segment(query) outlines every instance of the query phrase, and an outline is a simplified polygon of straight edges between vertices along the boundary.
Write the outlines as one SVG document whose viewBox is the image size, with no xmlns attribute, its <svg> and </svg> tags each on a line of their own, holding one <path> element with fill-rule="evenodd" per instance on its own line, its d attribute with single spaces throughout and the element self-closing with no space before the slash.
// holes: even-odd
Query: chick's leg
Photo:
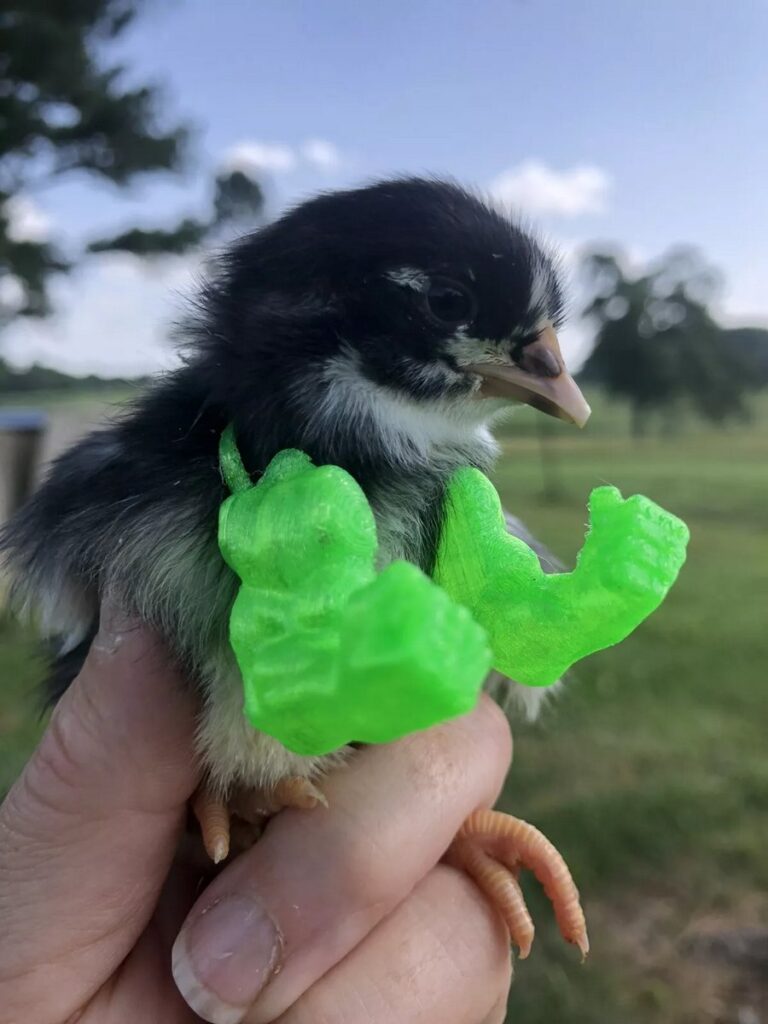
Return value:
<svg viewBox="0 0 768 1024">
<path fill-rule="evenodd" d="M 309 779 L 297 776 L 290 776 L 280 779 L 273 787 L 257 789 L 238 790 L 227 800 L 203 783 L 192 798 L 191 809 L 199 824 L 206 853 L 216 865 L 229 856 L 233 832 L 237 834 L 239 848 L 244 849 L 255 841 L 269 818 L 284 808 L 313 809 L 320 804 L 328 806 L 327 800 L 321 790 Z"/>
<path fill-rule="evenodd" d="M 509 931 L 511 940 L 518 948 L 521 960 L 528 956 L 534 936 L 534 927 L 517 880 L 522 867 L 531 870 L 541 883 L 553 906 L 557 923 L 564 939 L 576 945 L 585 959 L 589 949 L 586 926 L 577 888 L 563 859 L 551 842 L 533 826 L 517 818 L 490 810 L 477 810 L 467 819 L 457 835 L 447 854 L 448 862 L 466 871 L 501 914 Z"/>
<path fill-rule="evenodd" d="M 189 806 L 200 827 L 203 845 L 207 854 L 215 865 L 228 857 L 230 845 L 230 812 L 225 800 L 210 790 L 202 783 L 193 796 Z"/>
<path fill-rule="evenodd" d="M 285 808 L 308 810 L 316 808 L 320 804 L 328 808 L 328 801 L 322 792 L 310 779 L 300 776 L 287 776 L 279 780 L 272 788 L 238 791 L 233 800 L 233 811 L 248 822 L 257 816 L 268 817 Z"/>
</svg>

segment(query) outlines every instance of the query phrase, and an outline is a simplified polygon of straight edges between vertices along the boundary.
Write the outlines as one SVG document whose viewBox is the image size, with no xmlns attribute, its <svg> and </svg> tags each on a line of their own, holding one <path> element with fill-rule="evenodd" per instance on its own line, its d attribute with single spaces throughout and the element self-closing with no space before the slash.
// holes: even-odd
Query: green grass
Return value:
<svg viewBox="0 0 768 1024">
<path fill-rule="evenodd" d="M 55 412 L 61 409 L 81 409 L 91 412 L 94 408 L 120 403 L 135 396 L 139 389 L 131 384 L 112 385 L 83 390 L 73 389 L 14 391 L 0 393 L 0 405 L 7 407 L 39 408 L 51 412 Z"/>
<path fill-rule="evenodd" d="M 768 860 L 765 853 L 768 813 L 768 760 L 766 756 L 768 657 L 768 441 L 765 415 L 749 427 L 720 432 L 709 430 L 633 443 L 610 423 L 617 410 L 598 408 L 594 433 L 574 437 L 555 425 L 544 441 L 553 451 L 560 497 L 545 503 L 538 440 L 509 429 L 497 483 L 507 506 L 527 520 L 556 553 L 571 561 L 582 542 L 585 499 L 593 486 L 609 481 L 628 493 L 643 491 L 683 517 L 692 531 L 688 562 L 666 604 L 624 644 L 579 664 L 559 701 L 536 726 L 516 728 L 515 764 L 505 791 L 504 807 L 540 826 L 564 853 L 578 882 L 591 920 L 592 956 L 583 970 L 557 940 L 548 908 L 534 886 L 526 886 L 540 931 L 530 961 L 519 965 L 510 1004 L 509 1023 L 732 1020 L 707 1015 L 717 998 L 727 1001 L 740 981 L 727 971 L 691 961 L 683 936 L 719 923 L 724 929 L 750 923 L 767 906 Z"/>
<path fill-rule="evenodd" d="M 698 961 L 689 953 L 688 936 L 768 920 L 768 755 L 768 618 L 768 405 L 764 401 L 754 424 L 720 431 L 689 426 L 678 436 L 629 441 L 626 409 L 602 401 L 584 434 L 522 411 L 504 435 L 505 454 L 496 479 L 507 507 L 523 517 L 555 552 L 570 561 L 582 542 L 589 489 L 609 481 L 626 493 L 643 491 L 687 520 L 692 536 L 688 562 L 665 606 L 624 644 L 579 664 L 561 696 L 535 726 L 516 726 L 515 761 L 504 796 L 504 807 L 542 827 L 566 857 L 580 886 L 589 919 L 593 953 L 584 968 L 556 936 L 548 905 L 534 883 L 524 882 L 538 930 L 531 959 L 518 965 L 510 1006 L 509 1024 L 702 1024 L 736 1020 L 736 1004 L 759 1007 L 766 985 L 716 963 Z M 0 694 L 0 787 L 14 776 L 39 731 L 30 713 L 29 688 L 39 673 L 31 637 L 6 621 L 0 623 L 0 661 L 4 680 Z M 545 480 L 539 452 L 543 437 L 549 469 Z M 556 498 L 543 499 L 545 483 Z"/>
<path fill-rule="evenodd" d="M 0 798 L 15 779 L 41 731 L 36 686 L 44 670 L 38 643 L 33 635 L 20 627 L 6 614 L 0 613 L 0 670 L 2 682 L 0 686 Z"/>
</svg>

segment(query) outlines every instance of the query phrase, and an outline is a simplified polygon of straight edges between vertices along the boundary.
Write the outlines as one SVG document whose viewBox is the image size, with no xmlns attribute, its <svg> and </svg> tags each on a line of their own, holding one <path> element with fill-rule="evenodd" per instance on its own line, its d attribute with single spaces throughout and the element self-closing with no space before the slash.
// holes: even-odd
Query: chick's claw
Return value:
<svg viewBox="0 0 768 1024">
<path fill-rule="evenodd" d="M 203 844 L 206 853 L 214 864 L 218 864 L 228 857 L 230 849 L 230 812 L 225 800 L 202 783 L 191 800 L 191 810 L 199 825 Z"/>
<path fill-rule="evenodd" d="M 508 929 L 510 940 L 518 949 L 519 959 L 525 959 L 529 955 L 535 933 L 535 929 L 517 879 L 518 869 L 512 870 L 488 854 L 479 843 L 472 839 L 455 839 L 446 858 L 450 864 L 463 870 L 477 885 L 499 913 Z"/>
<path fill-rule="evenodd" d="M 268 818 L 283 809 L 290 808 L 305 810 L 311 810 L 320 805 L 328 807 L 327 799 L 320 789 L 309 779 L 301 776 L 288 776 L 279 780 L 273 787 L 256 789 L 243 789 L 238 791 L 232 801 L 232 810 L 242 819 L 252 822 L 262 818 Z"/>
<path fill-rule="evenodd" d="M 447 861 L 469 874 L 498 910 L 508 928 L 511 941 L 518 947 L 521 960 L 528 956 L 534 936 L 534 927 L 517 880 L 521 868 L 530 869 L 541 883 L 552 904 L 559 929 L 564 939 L 578 947 L 584 960 L 590 950 L 585 920 L 578 893 L 567 865 L 552 843 L 533 826 L 517 818 L 490 810 L 477 810 L 466 820 L 448 851 Z"/>
<path fill-rule="evenodd" d="M 215 865 L 226 859 L 231 852 L 241 852 L 251 846 L 259 837 L 267 820 L 280 811 L 287 808 L 310 810 L 320 805 L 328 808 L 328 801 L 320 789 L 309 779 L 297 776 L 290 776 L 279 780 L 274 786 L 255 789 L 239 789 L 227 800 L 205 784 L 201 785 L 191 801 L 191 810 L 199 823 L 204 849 Z"/>
</svg>

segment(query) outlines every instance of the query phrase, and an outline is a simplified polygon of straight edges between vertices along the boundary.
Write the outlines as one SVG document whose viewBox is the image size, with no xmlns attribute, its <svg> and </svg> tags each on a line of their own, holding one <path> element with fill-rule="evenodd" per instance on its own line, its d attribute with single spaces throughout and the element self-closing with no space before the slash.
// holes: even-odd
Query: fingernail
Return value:
<svg viewBox="0 0 768 1024">
<path fill-rule="evenodd" d="M 283 953 L 283 939 L 275 923 L 259 903 L 243 895 L 223 898 L 197 913 L 182 929 L 173 948 L 172 969 L 177 987 L 192 1010 L 211 1024 L 239 1024 L 264 987 L 279 968 Z"/>
</svg>

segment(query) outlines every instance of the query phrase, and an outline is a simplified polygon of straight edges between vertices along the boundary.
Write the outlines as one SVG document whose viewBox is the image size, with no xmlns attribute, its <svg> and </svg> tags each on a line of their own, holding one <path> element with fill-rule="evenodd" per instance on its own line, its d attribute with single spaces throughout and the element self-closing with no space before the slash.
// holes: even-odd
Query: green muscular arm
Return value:
<svg viewBox="0 0 768 1024">
<path fill-rule="evenodd" d="M 524 684 L 539 686 L 551 684 L 579 659 L 622 640 L 660 605 L 684 562 L 688 531 L 684 523 L 641 495 L 624 500 L 615 487 L 595 488 L 590 497 L 590 529 L 573 572 L 553 575 L 544 574 L 533 551 L 522 541 L 507 534 L 499 499 L 491 483 L 476 469 L 459 470 L 450 481 L 446 499 L 446 516 L 436 565 L 435 580 L 455 600 L 465 605 L 487 632 L 492 646 L 494 668 Z"/>
<path fill-rule="evenodd" d="M 395 562 L 377 576 L 374 568 L 377 545 L 373 515 L 364 494 L 350 475 L 335 466 L 316 467 L 300 451 L 281 451 L 255 487 L 239 470 L 231 448 L 222 452 L 222 465 L 233 493 L 220 508 L 219 542 L 224 559 L 243 581 L 230 617 L 230 639 L 244 682 L 246 715 L 254 727 L 275 737 L 296 754 L 321 755 L 354 741 L 383 743 L 466 712 L 473 707 L 490 663 L 490 654 L 484 633 L 464 607 L 456 604 L 412 564 Z"/>
</svg>

